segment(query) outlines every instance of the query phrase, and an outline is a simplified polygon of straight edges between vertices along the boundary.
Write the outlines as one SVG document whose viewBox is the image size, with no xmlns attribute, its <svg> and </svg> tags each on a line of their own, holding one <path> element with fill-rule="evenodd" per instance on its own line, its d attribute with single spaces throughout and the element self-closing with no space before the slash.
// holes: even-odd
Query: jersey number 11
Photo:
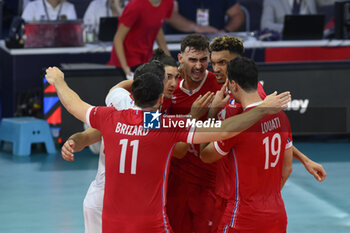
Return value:
<svg viewBox="0 0 350 233">
<path fill-rule="evenodd" d="M 130 141 L 130 145 L 133 149 L 132 150 L 132 155 L 131 170 L 131 174 L 136 174 L 136 168 L 138 152 L 139 140 L 132 140 L 134 141 Z M 121 139 L 119 145 L 122 145 L 122 148 L 120 158 L 120 163 L 119 172 L 121 173 L 125 173 L 125 162 L 127 149 L 128 143 L 128 139 Z"/>
</svg>

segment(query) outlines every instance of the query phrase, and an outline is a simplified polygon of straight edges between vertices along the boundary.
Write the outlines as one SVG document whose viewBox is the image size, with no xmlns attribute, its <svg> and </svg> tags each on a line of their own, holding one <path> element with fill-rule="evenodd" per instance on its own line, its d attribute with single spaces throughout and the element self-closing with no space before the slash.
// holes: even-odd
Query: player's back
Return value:
<svg viewBox="0 0 350 233">
<path fill-rule="evenodd" d="M 233 147 L 233 155 L 237 161 L 237 171 L 240 188 L 241 200 L 245 200 L 248 202 L 261 199 L 263 200 L 272 195 L 279 195 L 280 191 L 282 170 L 284 153 L 288 140 L 291 141 L 290 134 L 290 129 L 289 122 L 285 114 L 282 112 L 277 114 L 265 116 L 253 126 L 237 137 L 236 142 Z"/>
<path fill-rule="evenodd" d="M 231 151 L 227 156 L 232 156 L 233 168 L 230 178 L 234 192 L 232 194 L 225 211 L 224 217 L 236 230 L 240 230 L 244 232 L 256 232 L 256 229 L 252 228 L 254 226 L 261 229 L 261 232 L 270 221 L 276 223 L 277 229 L 284 229 L 286 222 L 286 215 L 283 201 L 280 193 L 283 161 L 285 148 L 291 147 L 291 137 L 289 121 L 285 113 L 281 112 L 273 115 L 267 115 L 247 130 L 232 139 L 217 142 L 216 147 L 219 147 L 222 151 L 229 152 L 231 147 Z"/>
<path fill-rule="evenodd" d="M 106 171 L 105 175 L 106 179 L 103 212 L 103 232 L 138 232 L 147 233 L 171 231 L 165 212 L 167 179 L 168 167 L 173 147 L 176 141 L 186 141 L 187 137 L 186 130 L 176 129 L 171 128 L 166 130 L 156 129 L 143 129 L 143 111 L 131 109 L 122 111 L 116 111 L 111 108 L 94 108 L 105 113 L 95 121 L 90 124 L 100 129 L 104 138 L 106 159 Z"/>
</svg>

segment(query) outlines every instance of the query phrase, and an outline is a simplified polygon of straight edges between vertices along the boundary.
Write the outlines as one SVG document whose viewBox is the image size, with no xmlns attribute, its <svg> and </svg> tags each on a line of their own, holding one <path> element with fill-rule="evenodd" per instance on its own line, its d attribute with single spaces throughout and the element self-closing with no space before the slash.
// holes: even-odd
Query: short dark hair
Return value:
<svg viewBox="0 0 350 233">
<path fill-rule="evenodd" d="M 144 108 L 153 107 L 157 102 L 162 93 L 163 93 L 164 87 L 163 81 L 161 81 L 157 75 L 153 73 L 148 72 L 141 75 L 136 79 L 134 81 L 132 85 L 132 89 L 131 91 L 135 101 L 135 105 L 140 106 L 138 107 Z"/>
<path fill-rule="evenodd" d="M 156 60 L 163 64 L 165 66 L 170 66 L 177 67 L 177 63 L 175 59 L 173 57 L 166 54 L 164 52 L 161 48 L 158 48 L 153 51 L 153 55 L 150 61 Z"/>
<path fill-rule="evenodd" d="M 161 81 L 163 81 L 165 77 L 165 70 L 164 65 L 160 62 L 156 60 L 152 60 L 154 61 L 151 61 L 141 65 L 135 70 L 134 75 L 134 80 L 146 73 L 152 73 L 156 75 Z"/>
<path fill-rule="evenodd" d="M 198 51 L 202 51 L 207 50 L 209 51 L 209 43 L 208 39 L 204 36 L 200 34 L 190 34 L 183 39 L 181 43 L 181 52 L 183 53 L 187 47 L 193 48 L 194 49 Z"/>
<path fill-rule="evenodd" d="M 224 36 L 217 37 L 211 42 L 210 47 L 210 52 L 215 51 L 217 52 L 227 50 L 232 54 L 233 53 L 240 55 L 242 55 L 244 51 L 244 47 L 242 41 L 239 39 L 233 36 L 226 35 Z"/>
<path fill-rule="evenodd" d="M 250 59 L 243 57 L 238 57 L 232 60 L 231 60 L 228 66 L 227 73 L 228 71 L 228 77 L 230 81 L 235 81 L 244 91 L 248 92 L 252 91 L 257 90 L 258 80 L 258 68 L 254 61 Z"/>
</svg>

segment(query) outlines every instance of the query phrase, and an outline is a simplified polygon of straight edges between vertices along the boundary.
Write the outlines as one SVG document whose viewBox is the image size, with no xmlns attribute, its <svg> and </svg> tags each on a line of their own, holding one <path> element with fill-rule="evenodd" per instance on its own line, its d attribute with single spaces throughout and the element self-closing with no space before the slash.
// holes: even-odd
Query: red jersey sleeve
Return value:
<svg viewBox="0 0 350 233">
<path fill-rule="evenodd" d="M 233 147 L 235 143 L 235 137 L 222 141 L 216 141 L 213 143 L 216 151 L 223 156 L 227 155 Z"/>
<path fill-rule="evenodd" d="M 259 93 L 260 98 L 264 100 L 266 97 L 267 96 L 265 92 L 261 83 L 260 82 L 259 80 L 257 88 L 258 95 Z"/>
<path fill-rule="evenodd" d="M 86 114 L 86 122 L 90 127 L 95 128 L 101 131 L 102 133 L 102 127 L 105 123 L 108 116 L 112 114 L 112 112 L 117 111 L 112 107 L 90 107 Z"/>
<path fill-rule="evenodd" d="M 287 141 L 286 144 L 285 149 L 288 149 L 292 147 L 293 145 L 292 134 L 289 120 L 288 119 L 286 115 L 285 117 L 286 121 L 285 123 L 287 127 L 288 131 L 287 137 Z"/>
<path fill-rule="evenodd" d="M 134 25 L 140 15 L 140 13 L 142 9 L 139 7 L 142 5 L 137 3 L 140 1 L 132 0 L 126 5 L 126 6 L 124 9 L 122 14 L 119 18 L 119 23 L 123 23 L 126 26 L 130 28 Z"/>
<path fill-rule="evenodd" d="M 196 127 L 195 128 L 195 124 L 191 124 L 191 121 L 188 119 L 177 117 L 168 116 L 164 116 L 163 127 L 163 129 L 171 128 L 172 131 L 174 131 L 175 139 L 175 141 L 179 141 L 188 143 L 193 144 L 193 139 Z"/>
</svg>

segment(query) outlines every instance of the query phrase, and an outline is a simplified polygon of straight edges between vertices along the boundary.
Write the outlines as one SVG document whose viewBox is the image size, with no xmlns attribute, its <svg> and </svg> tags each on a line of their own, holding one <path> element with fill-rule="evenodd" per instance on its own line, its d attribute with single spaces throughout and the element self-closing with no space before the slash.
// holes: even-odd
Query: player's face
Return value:
<svg viewBox="0 0 350 233">
<path fill-rule="evenodd" d="M 224 84 L 227 78 L 227 66 L 230 61 L 238 56 L 238 54 L 234 54 L 230 53 L 231 52 L 227 50 L 224 50 L 220 51 L 212 51 L 211 54 L 211 59 L 212 67 L 217 79 L 217 82 L 220 84 Z"/>
<path fill-rule="evenodd" d="M 209 50 L 207 50 L 199 51 L 189 47 L 187 47 L 183 53 L 179 54 L 179 60 L 184 73 L 185 77 L 194 82 L 197 83 L 201 82 L 205 76 L 206 70 L 208 66 L 209 60 Z"/>
<path fill-rule="evenodd" d="M 165 70 L 167 78 L 167 82 L 165 86 L 164 87 L 164 96 L 167 98 L 171 98 L 175 89 L 176 88 L 178 83 L 179 73 L 178 68 L 173 66 L 165 66 Z"/>
</svg>

